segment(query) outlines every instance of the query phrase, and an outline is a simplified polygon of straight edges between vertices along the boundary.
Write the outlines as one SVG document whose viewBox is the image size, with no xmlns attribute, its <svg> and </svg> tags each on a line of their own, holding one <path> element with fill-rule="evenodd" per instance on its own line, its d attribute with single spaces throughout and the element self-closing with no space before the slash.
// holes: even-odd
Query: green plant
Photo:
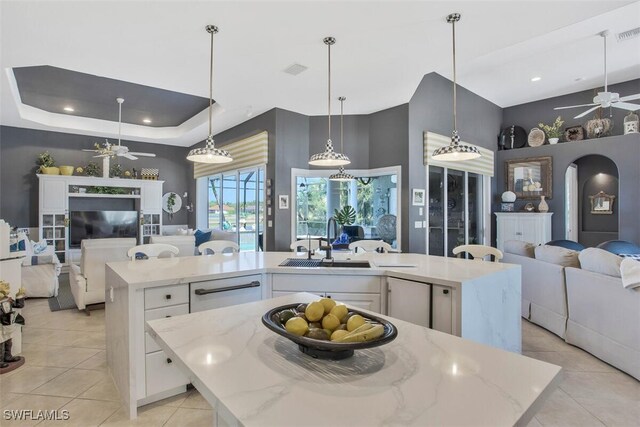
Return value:
<svg viewBox="0 0 640 427">
<path fill-rule="evenodd" d="M 127 194 L 127 190 L 123 188 L 118 187 L 100 186 L 91 186 L 86 188 L 87 193 L 98 194 L 109 194 L 114 195 L 123 194 Z"/>
<path fill-rule="evenodd" d="M 85 175 L 87 176 L 96 177 L 100 175 L 101 173 L 100 168 L 96 163 L 92 161 L 84 168 Z"/>
<path fill-rule="evenodd" d="M 547 125 L 543 123 L 539 123 L 539 128 L 543 130 L 548 138 L 560 138 L 562 135 L 562 127 L 564 123 L 560 115 L 555 120 L 552 125 Z"/>
<path fill-rule="evenodd" d="M 120 164 L 112 164 L 110 168 L 110 176 L 113 178 L 118 178 L 122 176 L 123 172 L 123 170 Z"/>
<path fill-rule="evenodd" d="M 176 193 L 169 193 L 169 195 L 167 198 L 167 209 L 169 214 L 172 214 L 173 212 L 174 207 L 176 203 Z"/>
<path fill-rule="evenodd" d="M 51 154 L 47 151 L 43 153 L 39 154 L 38 158 L 36 162 L 41 168 L 50 167 L 56 166 L 55 165 L 55 161 Z"/>
<path fill-rule="evenodd" d="M 354 208 L 350 205 L 346 205 L 339 210 L 337 209 L 334 210 L 334 217 L 336 221 L 340 226 L 351 225 L 355 222 L 356 216 L 356 212 Z"/>
</svg>

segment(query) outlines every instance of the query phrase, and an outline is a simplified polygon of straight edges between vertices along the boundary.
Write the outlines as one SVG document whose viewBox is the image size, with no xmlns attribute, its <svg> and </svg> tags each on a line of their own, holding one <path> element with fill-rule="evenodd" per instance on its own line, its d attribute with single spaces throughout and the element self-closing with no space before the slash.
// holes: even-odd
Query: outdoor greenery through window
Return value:
<svg viewBox="0 0 640 427">
<path fill-rule="evenodd" d="M 328 177 L 318 176 L 295 176 L 296 195 L 295 216 L 295 232 L 298 239 L 306 238 L 308 234 L 313 237 L 325 237 L 327 220 L 338 210 L 348 205 L 354 207 L 356 214 L 356 218 L 349 231 L 350 237 L 357 239 L 382 239 L 396 248 L 397 242 L 397 174 L 387 174 L 375 176 L 363 177 L 347 182 L 328 181 Z"/>
</svg>

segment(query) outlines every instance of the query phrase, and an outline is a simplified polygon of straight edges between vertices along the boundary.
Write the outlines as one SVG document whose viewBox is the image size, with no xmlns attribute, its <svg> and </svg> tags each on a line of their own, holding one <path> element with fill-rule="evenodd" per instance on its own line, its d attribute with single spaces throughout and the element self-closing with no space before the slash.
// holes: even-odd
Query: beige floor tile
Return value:
<svg viewBox="0 0 640 427">
<path fill-rule="evenodd" d="M 522 334 L 534 337 L 547 336 L 550 332 L 539 326 L 524 319 L 523 318 L 521 324 L 522 330 Z"/>
<path fill-rule="evenodd" d="M 154 405 L 160 405 L 165 406 L 178 407 L 182 405 L 191 392 L 192 391 L 188 391 L 184 393 L 183 393 L 167 398 L 166 398 L 154 403 Z"/>
<path fill-rule="evenodd" d="M 566 349 L 567 344 L 558 337 L 549 332 L 546 335 L 534 336 L 523 333 L 522 340 L 522 351 L 561 351 Z"/>
<path fill-rule="evenodd" d="M 76 366 L 74 368 L 87 369 L 91 369 L 96 370 L 107 371 L 106 355 L 106 351 L 102 350 L 97 353 L 93 356 Z"/>
<path fill-rule="evenodd" d="M 40 423 L 46 415 L 53 416 L 48 414 L 44 415 L 41 411 L 46 411 L 46 412 L 58 410 L 67 403 L 71 401 L 71 398 L 48 396 L 30 395 L 22 395 L 17 399 L 6 405 L 2 408 L 2 426 L 31 426 Z M 7 411 L 32 411 L 29 413 L 24 413 L 20 414 L 15 412 L 8 412 L 14 416 L 8 417 Z"/>
<path fill-rule="evenodd" d="M 112 401 L 118 402 L 121 400 L 117 389 L 114 383 L 111 378 L 108 378 L 99 382 L 91 387 L 80 395 L 79 398 L 90 399 Z"/>
<path fill-rule="evenodd" d="M 534 416 L 531 421 L 527 424 L 527 427 L 542 427 L 542 425 Z"/>
<path fill-rule="evenodd" d="M 28 344 L 32 344 L 62 346 L 73 346 L 73 343 L 81 339 L 86 332 L 80 331 L 73 331 L 57 330 L 29 327 L 25 327 L 23 330 L 23 343 Z"/>
<path fill-rule="evenodd" d="M 166 422 L 178 409 L 176 407 L 156 405 L 147 405 L 138 409 L 138 417 L 134 420 L 129 420 L 124 408 L 121 408 L 104 422 L 101 426 L 106 427 L 124 427 L 129 426 L 150 427 L 163 426 Z"/>
<path fill-rule="evenodd" d="M 98 332 L 88 331 L 86 332 L 81 332 L 82 336 L 72 343 L 72 347 L 90 348 L 95 349 L 106 349 L 106 337 L 104 332 Z"/>
<path fill-rule="evenodd" d="M 7 405 L 11 402 L 23 396 L 25 395 L 23 394 L 9 392 L 5 392 L 3 389 L 1 383 L 0 385 L 0 402 L 2 402 L 2 405 Z"/>
<path fill-rule="evenodd" d="M 523 355 L 560 366 L 566 371 L 593 372 L 616 372 L 616 369 L 585 352 L 579 351 L 570 351 L 554 352 L 543 351 L 539 352 L 523 351 Z"/>
<path fill-rule="evenodd" d="M 594 398 L 606 400 L 640 401 L 640 382 L 625 374 L 618 372 L 613 373 L 583 372 L 572 372 L 566 371 L 564 375 L 559 387 L 574 399 L 581 398 Z"/>
<path fill-rule="evenodd" d="M 21 355 L 24 356 L 28 363 L 33 366 L 45 366 L 67 368 L 73 367 L 95 355 L 100 351 L 99 349 L 81 348 L 66 346 L 56 346 L 36 344 L 24 344 Z"/>
<path fill-rule="evenodd" d="M 67 368 L 60 368 L 44 367 L 30 366 L 28 360 L 25 365 L 16 370 L 12 375 L 2 380 L 2 392 L 25 393 L 30 392 L 67 371 Z"/>
<path fill-rule="evenodd" d="M 180 406 L 182 408 L 199 409 L 210 410 L 212 409 L 211 405 L 207 402 L 197 390 L 193 390 L 188 396 L 185 400 Z"/>
<path fill-rule="evenodd" d="M 94 400 L 74 399 L 62 408 L 62 410 L 67 410 L 69 414 L 69 419 L 64 421 L 50 421 L 39 424 L 39 426 L 62 425 L 66 427 L 73 426 L 79 426 L 83 427 L 98 426 L 113 414 L 120 408 L 120 404 L 116 402 L 111 402 Z"/>
<path fill-rule="evenodd" d="M 71 369 L 32 391 L 31 393 L 55 396 L 72 397 L 76 397 L 86 391 L 94 385 L 105 379 L 106 374 L 102 372 L 91 370 Z"/>
<path fill-rule="evenodd" d="M 558 389 L 551 394 L 542 407 L 535 416 L 538 422 L 544 426 L 604 426 L 601 422 L 561 390 Z"/>
<path fill-rule="evenodd" d="M 169 419 L 164 426 L 170 427 L 173 426 L 179 427 L 188 426 L 199 427 L 212 426 L 214 422 L 214 414 L 212 410 L 206 410 L 182 408 L 178 408 L 174 414 Z"/>
<path fill-rule="evenodd" d="M 576 401 L 598 419 L 608 426 L 640 426 L 640 401 L 626 401 L 608 400 L 588 398 L 577 398 Z"/>
</svg>

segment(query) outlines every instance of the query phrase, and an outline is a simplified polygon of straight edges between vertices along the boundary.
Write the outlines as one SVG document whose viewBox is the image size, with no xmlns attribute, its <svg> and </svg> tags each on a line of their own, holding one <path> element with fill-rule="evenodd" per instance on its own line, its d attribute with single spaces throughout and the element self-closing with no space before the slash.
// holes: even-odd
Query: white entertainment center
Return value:
<svg viewBox="0 0 640 427">
<path fill-rule="evenodd" d="M 73 204 L 74 197 L 82 200 L 85 205 L 90 205 L 90 199 L 102 199 L 101 204 L 106 199 L 126 199 L 132 201 L 139 218 L 138 240 L 140 244 L 147 243 L 149 236 L 162 235 L 162 209 L 163 181 L 150 180 L 73 176 L 51 175 L 38 174 L 39 184 L 39 218 L 38 222 L 39 240 L 46 240 L 48 244 L 55 248 L 55 252 L 62 264 L 76 263 L 80 261 L 80 248 L 70 248 L 70 208 Z"/>
</svg>

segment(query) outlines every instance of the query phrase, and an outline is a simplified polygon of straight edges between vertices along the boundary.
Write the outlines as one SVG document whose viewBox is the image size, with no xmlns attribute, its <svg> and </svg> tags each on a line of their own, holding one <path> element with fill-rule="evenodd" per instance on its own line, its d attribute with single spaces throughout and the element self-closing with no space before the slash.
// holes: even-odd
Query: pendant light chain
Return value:
<svg viewBox="0 0 640 427">
<path fill-rule="evenodd" d="M 344 140 L 343 135 L 343 104 L 346 99 L 345 97 L 341 97 L 339 98 L 340 102 L 340 128 L 341 148 L 341 153 L 344 153 L 344 149 L 343 140 Z"/>
<path fill-rule="evenodd" d="M 214 62 L 214 34 L 217 30 L 210 30 L 210 64 L 209 99 L 209 136 L 212 136 L 212 116 L 213 94 L 213 76 L 214 70 L 213 72 Z"/>
<path fill-rule="evenodd" d="M 329 42 L 328 47 L 328 140 L 331 140 L 331 45 Z"/>
<path fill-rule="evenodd" d="M 453 57 L 453 126 L 453 132 L 457 135 L 457 90 L 456 85 L 457 87 L 456 72 L 456 50 L 455 27 L 455 19 L 452 22 Z"/>
<path fill-rule="evenodd" d="M 121 134 L 122 114 L 122 105 L 123 99 L 121 102 L 119 98 L 118 100 L 119 106 L 119 120 L 118 139 L 118 144 L 120 147 L 121 143 Z"/>
</svg>

